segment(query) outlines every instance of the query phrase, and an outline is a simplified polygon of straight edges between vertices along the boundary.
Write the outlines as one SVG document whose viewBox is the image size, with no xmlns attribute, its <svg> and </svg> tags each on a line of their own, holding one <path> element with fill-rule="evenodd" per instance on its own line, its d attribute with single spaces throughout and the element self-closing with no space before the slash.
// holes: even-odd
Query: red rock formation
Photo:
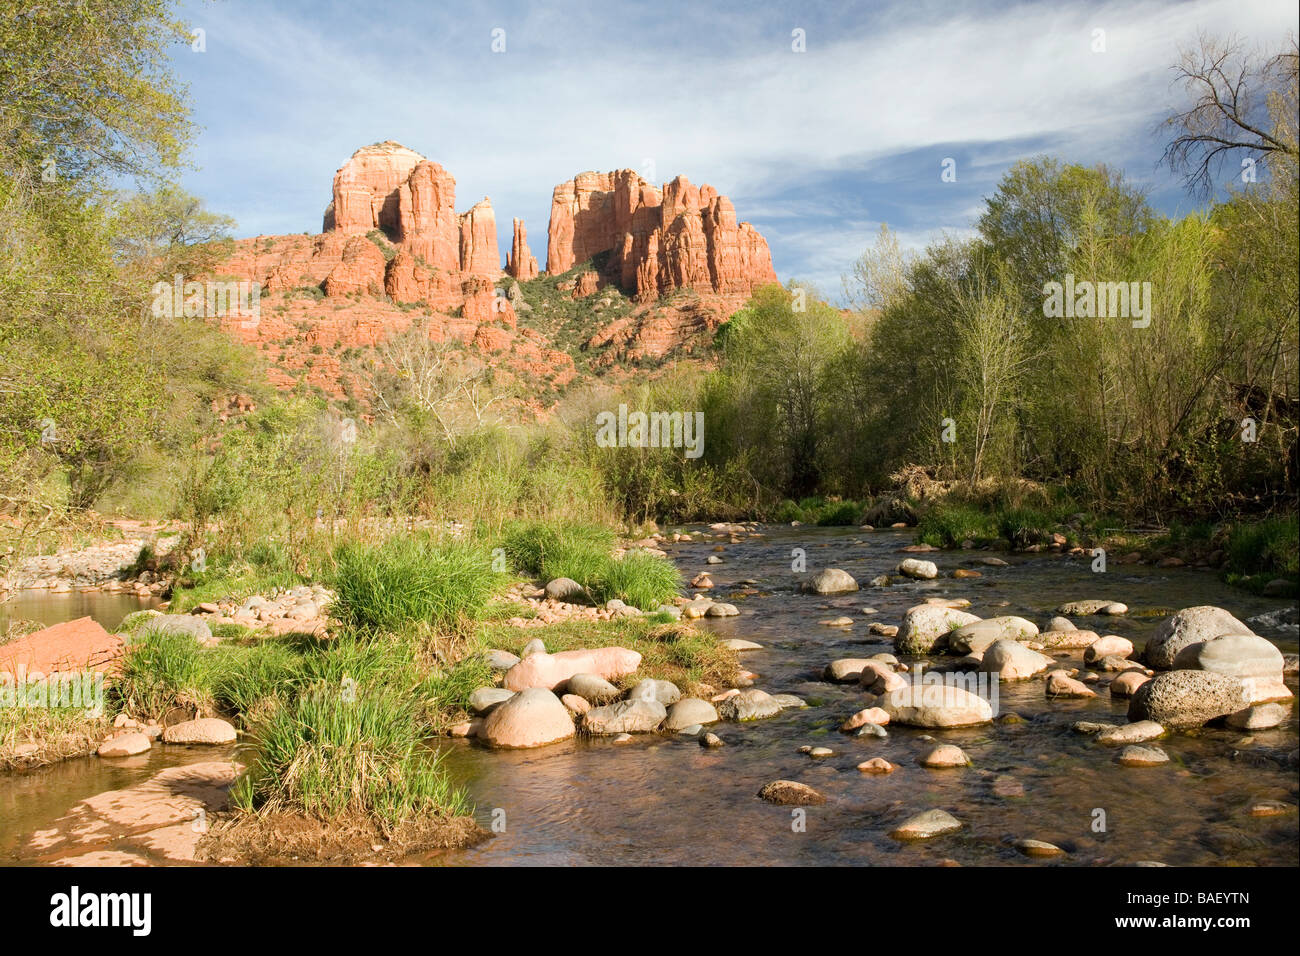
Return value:
<svg viewBox="0 0 1300 956">
<path fill-rule="evenodd" d="M 399 224 L 401 231 L 397 239 L 414 254 L 419 256 L 430 266 L 454 271 L 463 268 L 460 252 L 460 222 L 455 210 L 455 180 L 442 166 L 424 159 L 414 167 L 408 179 L 399 189 Z"/>
<path fill-rule="evenodd" d="M 681 175 L 658 191 L 634 172 L 626 169 L 603 174 L 588 171 L 554 188 L 548 236 L 547 272 L 554 275 L 608 252 L 608 258 L 600 265 L 605 275 L 644 302 L 676 289 L 686 288 L 732 296 L 747 296 L 758 285 L 777 281 L 765 239 L 748 223 L 737 223 L 733 203 L 710 186 L 694 187 Z"/>
<path fill-rule="evenodd" d="M 324 290 L 327 296 L 342 296 L 357 292 L 370 295 L 378 295 L 384 284 L 386 261 L 383 253 L 373 241 L 365 236 L 352 236 L 346 243 L 339 264 L 334 267 L 324 281 Z"/>
<path fill-rule="evenodd" d="M 512 249 L 507 261 L 507 273 L 518 280 L 525 281 L 536 278 L 539 273 L 537 260 L 531 253 L 527 244 L 527 234 L 523 219 L 515 218 L 513 222 L 513 232 Z"/>
<path fill-rule="evenodd" d="M 460 217 L 460 269 L 477 275 L 495 278 L 501 274 L 494 213 L 489 199 L 485 198 Z"/>
<path fill-rule="evenodd" d="M 424 157 L 391 140 L 359 149 L 335 174 L 333 186 L 333 201 L 326 212 L 323 231 L 339 231 L 347 234 L 364 233 L 376 227 L 395 234 L 399 229 L 399 190 Z"/>
</svg>

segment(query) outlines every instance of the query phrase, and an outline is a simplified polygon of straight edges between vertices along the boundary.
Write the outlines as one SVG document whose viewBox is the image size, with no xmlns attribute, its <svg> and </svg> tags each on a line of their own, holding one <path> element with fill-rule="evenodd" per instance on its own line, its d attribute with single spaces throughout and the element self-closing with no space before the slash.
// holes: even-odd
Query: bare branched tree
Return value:
<svg viewBox="0 0 1300 956">
<path fill-rule="evenodd" d="M 1269 57 L 1246 52 L 1236 38 L 1219 39 L 1202 33 L 1195 48 L 1183 50 L 1180 61 L 1174 68 L 1176 79 L 1192 96 L 1191 106 L 1169 117 L 1163 125 L 1176 133 L 1164 151 L 1163 161 L 1182 175 L 1187 188 L 1206 197 L 1213 191 L 1217 172 L 1224 161 L 1239 155 L 1267 164 L 1279 158 L 1293 162 L 1297 154 L 1296 128 L 1298 52 L 1294 36 L 1289 42 L 1289 48 Z"/>
<path fill-rule="evenodd" d="M 383 341 L 372 355 L 358 364 L 355 370 L 369 392 L 376 412 L 394 425 L 413 413 L 419 417 L 430 416 L 437 424 L 447 445 L 455 445 L 458 437 L 470 428 L 490 424 L 489 412 L 504 396 L 492 392 L 490 367 L 453 341 L 433 341 L 424 322 L 416 322 L 408 329 Z"/>
</svg>

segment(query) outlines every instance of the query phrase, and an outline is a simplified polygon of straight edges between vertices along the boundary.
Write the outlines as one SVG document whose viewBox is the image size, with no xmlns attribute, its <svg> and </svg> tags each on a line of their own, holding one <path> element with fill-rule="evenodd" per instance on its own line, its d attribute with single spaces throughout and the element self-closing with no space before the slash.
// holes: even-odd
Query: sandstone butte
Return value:
<svg viewBox="0 0 1300 956">
<path fill-rule="evenodd" d="M 454 178 L 443 166 L 393 141 L 362 147 L 336 172 L 319 235 L 263 236 L 240 240 L 218 274 L 261 283 L 263 296 L 257 321 L 233 314 L 220 319 L 225 331 L 266 351 L 282 350 L 269 375 L 273 384 L 286 389 L 297 384 L 292 371 L 329 394 L 340 397 L 347 373 L 336 352 L 355 347 L 373 347 L 412 324 L 411 305 L 423 305 L 433 317 L 427 326 L 430 339 L 467 341 L 494 364 L 526 381 L 542 377 L 563 386 L 577 375 L 571 354 L 552 347 L 542 331 L 519 327 L 515 299 L 497 293 L 496 283 L 506 274 L 524 283 L 540 275 L 523 219 L 514 218 L 510 255 L 501 269 L 494 208 L 487 197 L 458 214 Z M 631 170 L 582 173 L 554 188 L 547 241 L 547 274 L 555 277 L 591 260 L 594 266 L 559 286 L 576 300 L 613 284 L 638 304 L 632 312 L 593 329 L 584 347 L 598 352 L 594 366 L 662 356 L 711 332 L 743 304 L 757 286 L 776 281 L 766 241 L 749 223 L 737 222 L 733 204 L 710 186 L 693 186 L 682 176 L 656 189 Z M 680 288 L 694 291 L 686 300 L 660 305 L 658 299 Z"/>
</svg>

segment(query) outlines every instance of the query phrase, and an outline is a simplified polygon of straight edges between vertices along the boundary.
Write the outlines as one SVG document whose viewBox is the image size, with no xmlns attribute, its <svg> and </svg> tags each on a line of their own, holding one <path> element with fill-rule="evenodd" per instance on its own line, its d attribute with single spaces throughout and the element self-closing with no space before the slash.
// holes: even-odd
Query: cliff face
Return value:
<svg viewBox="0 0 1300 956">
<path fill-rule="evenodd" d="M 527 234 L 523 219 L 515 218 L 513 222 L 513 228 L 512 249 L 507 261 L 506 273 L 521 281 L 526 281 L 537 277 L 539 273 L 537 259 L 532 255 L 527 243 Z"/>
<path fill-rule="evenodd" d="M 608 173 L 585 172 L 554 188 L 548 232 L 547 272 L 554 275 L 602 254 L 601 275 L 644 302 L 682 288 L 728 296 L 748 296 L 756 286 L 777 281 L 765 239 L 748 223 L 738 223 L 732 202 L 708 185 L 696 187 L 681 175 L 658 190 L 629 168 Z"/>
</svg>

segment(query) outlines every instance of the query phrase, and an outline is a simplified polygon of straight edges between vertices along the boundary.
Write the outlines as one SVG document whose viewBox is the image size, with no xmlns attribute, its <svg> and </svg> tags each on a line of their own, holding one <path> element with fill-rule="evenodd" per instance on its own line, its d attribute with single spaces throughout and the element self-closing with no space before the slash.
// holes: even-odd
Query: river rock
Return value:
<svg viewBox="0 0 1300 956">
<path fill-rule="evenodd" d="M 164 730 L 162 736 L 163 741 L 170 744 L 216 745 L 234 742 L 237 736 L 235 728 L 227 721 L 217 718 L 200 718 L 171 725 Z"/>
<path fill-rule="evenodd" d="M 982 653 L 995 641 L 1003 639 L 1021 641 L 1037 636 L 1039 632 L 1037 626 L 1027 619 L 1016 616 L 1002 616 L 975 621 L 957 628 L 948 634 L 948 646 L 951 651 L 961 654 Z"/>
<path fill-rule="evenodd" d="M 734 605 L 728 603 L 714 602 L 707 609 L 705 613 L 706 617 L 714 618 L 738 616 L 740 612 Z"/>
<path fill-rule="evenodd" d="M 488 713 L 495 707 L 514 696 L 514 692 L 503 688 L 491 687 L 481 687 L 472 692 L 469 698 L 470 709 L 476 714 L 482 715 Z"/>
<path fill-rule="evenodd" d="M 806 707 L 807 705 L 806 701 L 796 695 L 783 693 L 781 694 L 770 695 L 772 699 L 782 710 L 794 708 L 796 709 Z"/>
<path fill-rule="evenodd" d="M 912 655 L 923 655 L 931 652 L 940 638 L 957 628 L 980 620 L 977 616 L 963 611 L 926 604 L 913 606 L 905 613 L 897 634 L 894 638 L 894 647 L 898 653 Z"/>
<path fill-rule="evenodd" d="M 896 568 L 897 572 L 913 579 L 928 580 L 935 579 L 938 575 L 938 569 L 934 562 L 911 558 L 900 561 Z"/>
<path fill-rule="evenodd" d="M 921 766 L 933 769 L 960 767 L 969 766 L 971 762 L 968 756 L 959 747 L 949 744 L 940 744 L 925 752 L 918 760 Z"/>
<path fill-rule="evenodd" d="M 1031 839 L 1019 839 L 1014 843 L 1015 848 L 1024 855 L 1035 858 L 1051 858 L 1065 855 L 1065 851 L 1056 845 L 1047 842 Z"/>
<path fill-rule="evenodd" d="M 588 700 L 578 695 L 567 693 L 560 697 L 561 701 L 568 710 L 576 716 L 580 716 L 588 712 L 592 706 Z"/>
<path fill-rule="evenodd" d="M 869 723 L 880 725 L 889 723 L 889 715 L 884 709 L 877 707 L 870 707 L 859 711 L 847 718 L 840 726 L 840 730 L 844 732 L 854 731 Z"/>
<path fill-rule="evenodd" d="M 665 707 L 676 702 L 681 699 L 681 690 L 670 681 L 650 678 L 645 678 L 638 682 L 628 690 L 627 700 L 647 700 L 656 701 Z"/>
<path fill-rule="evenodd" d="M 1190 729 L 1202 726 L 1209 721 L 1244 709 L 1250 702 L 1245 684 L 1239 679 L 1211 672 L 1182 670 L 1162 674 L 1144 683 L 1130 698 L 1128 716 L 1130 721 L 1151 720 L 1171 729 Z"/>
<path fill-rule="evenodd" d="M 1226 719 L 1226 724 L 1236 729 L 1247 730 L 1257 730 L 1270 729 L 1279 726 L 1289 717 L 1290 704 L 1271 702 L 1269 703 L 1256 704 L 1231 714 Z"/>
<path fill-rule="evenodd" d="M 955 817 L 941 809 L 933 809 L 912 816 L 890 832 L 890 836 L 899 840 L 907 841 L 927 839 L 959 830 L 962 825 Z"/>
<path fill-rule="evenodd" d="M 682 617 L 688 620 L 694 620 L 702 618 L 707 615 L 709 608 L 713 606 L 713 602 L 709 599 L 697 599 L 687 603 L 681 607 L 680 612 Z"/>
<path fill-rule="evenodd" d="M 1055 616 L 1050 619 L 1046 630 L 1051 631 L 1071 631 L 1076 629 L 1076 625 L 1068 618 L 1063 616 Z"/>
<path fill-rule="evenodd" d="M 562 651 L 552 655 L 542 651 L 528 656 L 504 674 L 504 687 L 516 691 L 536 687 L 554 690 L 578 673 L 589 673 L 610 680 L 635 672 L 641 661 L 640 653 L 621 647 L 607 647 L 598 649 Z"/>
<path fill-rule="evenodd" d="M 596 735 L 612 735 L 624 733 L 646 733 L 654 731 L 666 718 L 667 710 L 663 704 L 654 699 L 630 699 L 591 709 L 582 718 L 582 728 L 585 733 Z"/>
<path fill-rule="evenodd" d="M 569 693 L 583 698 L 590 702 L 598 705 L 610 702 L 621 696 L 620 689 L 598 675 L 587 673 L 578 673 L 569 678 L 565 685 L 565 689 Z"/>
<path fill-rule="evenodd" d="M 1154 721 L 1147 720 L 1131 723 L 1126 725 L 1111 727 L 1102 731 L 1096 738 L 1097 742 L 1108 745 L 1121 745 L 1138 744 L 1157 739 L 1165 735 L 1166 731 L 1162 725 Z"/>
<path fill-rule="evenodd" d="M 1157 747 L 1127 746 L 1118 754 L 1116 759 L 1121 765 L 1131 767 L 1147 767 L 1156 766 L 1169 762 L 1169 757 L 1165 752 Z"/>
<path fill-rule="evenodd" d="M 1026 679 L 1042 671 L 1054 663 L 1051 658 L 1031 649 L 1016 641 L 1003 639 L 995 641 L 984 653 L 979 665 L 979 671 L 986 673 L 997 673 L 1002 680 L 1015 680 Z"/>
<path fill-rule="evenodd" d="M 762 649 L 762 645 L 745 639 L 731 638 L 720 642 L 722 647 L 737 652 Z"/>
<path fill-rule="evenodd" d="M 1067 603 L 1060 606 L 1057 610 L 1059 614 L 1072 616 L 1113 615 L 1121 615 L 1127 613 L 1128 608 L 1123 603 L 1104 600 L 1085 600 Z"/>
<path fill-rule="evenodd" d="M 1182 609 L 1159 624 L 1144 650 L 1145 661 L 1149 666 L 1161 670 L 1173 670 L 1175 657 L 1187 646 L 1211 640 L 1222 635 L 1241 635 L 1254 633 L 1247 626 L 1224 609 L 1207 605 Z"/>
<path fill-rule="evenodd" d="M 152 745 L 150 738 L 142 732 L 129 732 L 109 739 L 103 742 L 96 751 L 99 757 L 119 757 L 132 756 L 150 750 Z"/>
<path fill-rule="evenodd" d="M 493 671 L 506 671 L 519 662 L 520 658 L 512 653 L 499 649 L 489 649 L 484 655 L 486 662 Z"/>
<path fill-rule="evenodd" d="M 1049 698 L 1087 698 L 1096 696 L 1095 692 L 1079 681 L 1058 670 L 1049 674 L 1045 681 L 1045 695 Z"/>
<path fill-rule="evenodd" d="M 823 680 L 839 683 L 846 683 L 857 682 L 865 666 L 872 662 L 868 660 L 856 658 L 835 659 L 823 669 Z"/>
<path fill-rule="evenodd" d="M 1129 670 L 1136 670 L 1140 672 L 1146 670 L 1141 665 L 1131 661 L 1126 657 L 1113 654 L 1108 654 L 1089 663 L 1094 670 L 1104 672 L 1121 672 Z"/>
<path fill-rule="evenodd" d="M 907 686 L 907 680 L 898 673 L 889 665 L 881 661 L 872 659 L 865 662 L 858 678 L 860 685 L 871 694 L 884 694 Z"/>
<path fill-rule="evenodd" d="M 590 603 L 590 596 L 583 586 L 571 578 L 562 577 L 553 579 L 546 584 L 544 589 L 546 598 L 567 603 Z"/>
<path fill-rule="evenodd" d="M 527 748 L 540 746 L 573 737 L 575 733 L 574 723 L 570 713 L 557 696 L 548 689 L 540 687 L 528 687 L 521 690 L 508 700 L 493 709 L 479 730 L 478 737 L 496 748 Z"/>
<path fill-rule="evenodd" d="M 1139 688 L 1151 678 L 1142 671 L 1134 669 L 1122 672 L 1112 680 L 1109 686 L 1111 697 L 1130 698 Z"/>
<path fill-rule="evenodd" d="M 781 706 L 772 696 L 756 688 L 749 688 L 726 698 L 717 704 L 717 713 L 721 719 L 743 721 L 773 717 L 782 710 Z"/>
<path fill-rule="evenodd" d="M 200 617 L 190 615 L 170 614 L 153 617 L 143 625 L 138 633 L 140 637 L 150 634 L 183 635 L 191 636 L 201 646 L 208 647 L 215 646 L 217 642 L 207 621 Z"/>
<path fill-rule="evenodd" d="M 806 593 L 829 594 L 850 592 L 859 590 L 857 583 L 853 577 L 841 569 L 830 568 L 819 571 L 808 581 L 803 584 L 803 589 Z"/>
<path fill-rule="evenodd" d="M 988 701 L 962 688 L 938 683 L 909 684 L 905 687 L 887 694 L 877 703 L 889 714 L 890 722 L 914 727 L 939 728 L 968 726 L 990 722 L 993 718 L 992 709 Z"/>
<path fill-rule="evenodd" d="M 724 741 L 714 733 L 710 732 L 705 732 L 699 739 L 699 743 L 701 747 L 712 749 L 724 746 Z"/>
<path fill-rule="evenodd" d="M 665 731 L 681 732 L 693 725 L 702 725 L 719 721 L 719 715 L 712 703 L 698 698 L 682 698 L 667 708 L 666 717 L 662 725 Z"/>
<path fill-rule="evenodd" d="M 1116 635 L 1106 635 L 1091 643 L 1085 650 L 1083 656 L 1085 663 L 1091 664 L 1107 656 L 1117 656 L 1125 659 L 1132 654 L 1134 649 L 1133 644 L 1126 638 Z"/>
<path fill-rule="evenodd" d="M 758 796 L 768 802 L 785 806 L 800 806 L 825 804 L 826 800 L 824 796 L 811 787 L 794 781 L 784 780 L 777 780 L 766 785 L 759 791 Z"/>
<path fill-rule="evenodd" d="M 1173 666 L 1175 670 L 1184 669 L 1203 670 L 1240 678 L 1259 678 L 1281 682 L 1283 678 L 1283 655 L 1273 643 L 1262 637 L 1248 634 L 1224 634 L 1206 641 L 1186 645 L 1174 658 Z"/>
<path fill-rule="evenodd" d="M 895 767 L 885 759 L 880 757 L 874 757 L 858 764 L 856 768 L 859 772 L 875 774 L 888 774 L 894 771 Z"/>
<path fill-rule="evenodd" d="M 525 659 L 536 654 L 542 653 L 546 653 L 545 643 L 539 638 L 533 638 L 527 642 L 521 650 L 520 659 Z"/>
</svg>

